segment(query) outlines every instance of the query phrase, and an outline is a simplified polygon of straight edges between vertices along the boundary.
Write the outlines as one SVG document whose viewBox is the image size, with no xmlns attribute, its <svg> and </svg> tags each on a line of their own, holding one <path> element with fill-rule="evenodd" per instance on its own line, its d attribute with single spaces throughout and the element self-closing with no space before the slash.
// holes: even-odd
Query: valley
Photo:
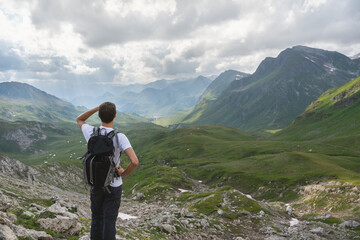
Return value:
<svg viewBox="0 0 360 240">
<path fill-rule="evenodd" d="M 115 126 L 128 137 L 141 163 L 131 175 L 124 180 L 123 199 L 117 224 L 117 239 L 323 239 L 360 239 L 360 184 L 359 81 L 359 62 L 335 52 L 298 46 L 283 51 L 277 58 L 266 58 L 252 75 L 232 70 L 222 73 L 210 83 L 210 79 L 198 78 L 190 81 L 201 81 L 198 87 L 175 96 L 181 98 L 186 95 L 192 99 L 192 108 L 175 107 L 176 101 L 172 102 L 159 93 L 176 89 L 185 82 L 173 83 L 160 81 L 148 86 L 162 88 L 137 101 L 139 109 L 149 104 L 142 116 L 137 112 L 118 112 Z M 39 90 L 29 85 L 10 82 L 0 84 L 0 207 L 0 239 L 7 234 L 3 239 L 89 239 L 90 219 L 88 190 L 83 187 L 81 156 L 86 152 L 86 143 L 75 121 L 76 116 L 85 110 Z M 146 115 L 157 109 L 164 114 L 173 113 L 155 121 L 163 126 L 154 124 Z M 154 95 L 171 104 L 156 107 Z M 88 122 L 94 125 L 100 124 L 99 119 L 94 115 Z M 130 161 L 123 155 L 121 165 L 125 168 Z M 198 102 L 193 101 L 196 94 Z"/>
</svg>

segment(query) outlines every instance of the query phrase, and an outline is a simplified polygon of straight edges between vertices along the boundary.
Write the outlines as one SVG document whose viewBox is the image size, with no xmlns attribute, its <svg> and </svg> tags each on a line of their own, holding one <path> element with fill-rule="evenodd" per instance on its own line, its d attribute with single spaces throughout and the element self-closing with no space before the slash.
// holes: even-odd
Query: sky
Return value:
<svg viewBox="0 0 360 240">
<path fill-rule="evenodd" d="M 301 45 L 335 51 L 351 56 L 360 53 L 360 0 L 261 0 L 129 0 L 63 0 L 59 1 L 37 0 L 0 0 L 0 81 L 18 81 L 28 83 L 45 88 L 91 86 L 146 83 L 160 79 L 191 78 L 199 75 L 210 76 L 217 75 L 226 70 L 232 69 L 248 73 L 254 72 L 262 60 L 267 56 L 276 57 L 282 50 L 297 45 Z"/>
</svg>

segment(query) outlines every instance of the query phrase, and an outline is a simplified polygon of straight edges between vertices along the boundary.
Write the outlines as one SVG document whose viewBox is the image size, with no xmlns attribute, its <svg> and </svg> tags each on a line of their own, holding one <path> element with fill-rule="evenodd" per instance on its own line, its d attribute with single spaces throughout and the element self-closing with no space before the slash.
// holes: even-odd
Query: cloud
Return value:
<svg viewBox="0 0 360 240">
<path fill-rule="evenodd" d="M 25 68 L 26 68 L 26 64 L 20 56 L 9 46 L 7 46 L 7 44 L 3 42 L 0 42 L 0 71 L 17 70 L 21 70 Z"/>
<path fill-rule="evenodd" d="M 0 0 L 0 20 L 2 27 L 0 34 L 0 70 L 2 79 L 37 80 L 39 84 L 49 81 L 49 88 L 57 79 L 59 84 L 65 82 L 70 86 L 87 86 L 98 82 L 115 84 L 122 83 L 147 82 L 165 78 L 191 77 L 218 74 L 230 68 L 251 73 L 266 56 L 275 56 L 283 49 L 297 45 L 306 45 L 341 52 L 348 55 L 354 55 L 360 52 L 360 0 L 320 0 L 316 1 L 306 0 L 284 1 L 270 0 L 258 2 L 251 0 L 166 0 L 128 0 L 124 1 L 110 0 L 93 0 L 89 1 L 77 0 L 50 1 L 42 0 L 20 0 L 12 1 Z"/>
<path fill-rule="evenodd" d="M 176 59 L 178 60 L 166 60 L 164 66 L 164 73 L 167 75 L 174 75 L 181 74 L 194 73 L 196 72 L 196 68 L 200 65 L 198 64 L 200 63 L 187 61 L 180 59 Z"/>
</svg>

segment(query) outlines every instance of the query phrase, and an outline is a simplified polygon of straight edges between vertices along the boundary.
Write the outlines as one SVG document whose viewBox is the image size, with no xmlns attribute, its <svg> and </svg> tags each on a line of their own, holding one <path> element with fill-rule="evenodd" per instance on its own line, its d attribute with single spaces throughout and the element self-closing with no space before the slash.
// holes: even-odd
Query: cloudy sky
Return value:
<svg viewBox="0 0 360 240">
<path fill-rule="evenodd" d="M 360 53 L 360 0 L 265 0 L 261 1 L 245 0 L 86 0 L 63 0 L 59 1 L 37 0 L 0 0 L 0 81 L 21 81 L 40 86 L 62 85 L 70 86 L 83 83 L 115 84 L 145 83 L 164 78 L 168 79 L 190 77 L 201 75 L 209 76 L 218 74 L 228 69 L 252 73 L 265 56 L 276 57 L 283 49 L 297 45 L 305 45 L 340 52 L 348 56 Z"/>
</svg>

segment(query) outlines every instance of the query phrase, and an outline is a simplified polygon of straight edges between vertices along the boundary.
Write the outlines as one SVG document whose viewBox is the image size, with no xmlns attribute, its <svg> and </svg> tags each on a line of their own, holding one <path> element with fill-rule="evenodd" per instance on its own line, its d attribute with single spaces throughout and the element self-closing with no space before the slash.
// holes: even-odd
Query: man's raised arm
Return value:
<svg viewBox="0 0 360 240">
<path fill-rule="evenodd" d="M 85 121 L 91 116 L 98 111 L 99 111 L 99 106 L 96 107 L 85 112 L 79 115 L 76 119 L 76 121 L 80 128 L 81 130 L 82 125 L 86 123 Z"/>
</svg>

